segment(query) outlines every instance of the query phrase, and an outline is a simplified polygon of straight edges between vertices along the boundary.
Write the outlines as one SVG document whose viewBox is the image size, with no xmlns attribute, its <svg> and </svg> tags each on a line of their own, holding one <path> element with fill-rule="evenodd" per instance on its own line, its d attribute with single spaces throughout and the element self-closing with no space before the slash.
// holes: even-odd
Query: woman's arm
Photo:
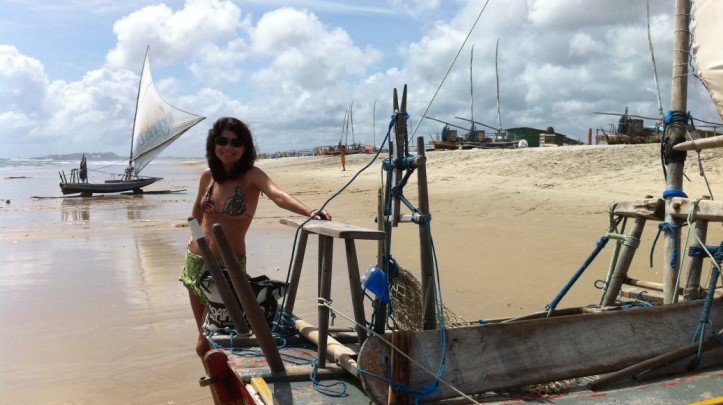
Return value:
<svg viewBox="0 0 723 405">
<path fill-rule="evenodd" d="M 197 193 L 192 209 L 191 213 L 191 217 L 195 219 L 201 225 L 203 218 L 203 212 L 200 206 L 200 203 L 204 195 L 210 181 L 211 177 L 210 170 L 205 170 L 200 177 L 199 181 L 199 185 Z M 188 243 L 189 247 L 193 240 L 192 236 Z"/>
<path fill-rule="evenodd" d="M 252 175 L 254 185 L 279 207 L 303 216 L 308 216 L 312 217 L 317 216 L 325 220 L 331 220 L 331 216 L 325 209 L 320 212 L 310 209 L 297 199 L 282 190 L 259 168 L 253 167 L 250 174 Z"/>
</svg>

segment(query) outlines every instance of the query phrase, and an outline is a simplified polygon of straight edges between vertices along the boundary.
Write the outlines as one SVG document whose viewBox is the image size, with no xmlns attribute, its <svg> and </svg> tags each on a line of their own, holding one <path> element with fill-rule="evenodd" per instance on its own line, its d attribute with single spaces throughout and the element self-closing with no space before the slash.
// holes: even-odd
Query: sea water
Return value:
<svg viewBox="0 0 723 405">
<path fill-rule="evenodd" d="M 5 330 L 0 336 L 0 403 L 211 403 L 209 390 L 198 388 L 196 381 L 203 371 L 194 351 L 196 332 L 185 288 L 177 281 L 189 232 L 183 225 L 197 191 L 197 179 L 204 165 L 191 165 L 185 160 L 155 160 L 143 173 L 164 178 L 145 190 L 173 190 L 177 193 L 134 196 L 114 194 L 89 197 L 61 197 L 58 171 L 69 172 L 78 162 L 14 159 L 0 161 L 0 319 Z M 109 162 L 89 162 L 90 181 L 105 181 L 111 172 L 122 173 L 123 165 L 108 166 Z"/>
</svg>

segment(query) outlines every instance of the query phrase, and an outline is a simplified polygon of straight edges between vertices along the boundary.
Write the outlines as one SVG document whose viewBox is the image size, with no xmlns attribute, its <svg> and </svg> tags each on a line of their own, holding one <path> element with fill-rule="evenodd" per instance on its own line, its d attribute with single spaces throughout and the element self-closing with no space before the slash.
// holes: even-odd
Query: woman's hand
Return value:
<svg viewBox="0 0 723 405">
<path fill-rule="evenodd" d="M 316 209 L 310 212 L 308 216 L 313 219 L 328 220 L 332 220 L 332 216 L 331 215 L 328 211 L 324 210 L 318 211 L 320 210 Z"/>
</svg>

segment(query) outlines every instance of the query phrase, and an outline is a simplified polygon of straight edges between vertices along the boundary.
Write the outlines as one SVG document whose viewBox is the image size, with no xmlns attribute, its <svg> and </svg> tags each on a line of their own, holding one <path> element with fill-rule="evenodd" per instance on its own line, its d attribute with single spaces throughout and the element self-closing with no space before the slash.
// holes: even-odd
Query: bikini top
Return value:
<svg viewBox="0 0 723 405">
<path fill-rule="evenodd" d="M 201 208 L 203 212 L 208 214 L 215 213 L 222 213 L 223 215 L 232 217 L 242 215 L 246 208 L 247 204 L 243 197 L 240 186 L 237 184 L 233 192 L 227 201 L 222 212 L 217 212 L 215 206 L 215 201 L 212 195 L 213 189 L 215 182 L 213 179 L 211 183 L 208 187 L 205 194 L 200 203 Z"/>
</svg>

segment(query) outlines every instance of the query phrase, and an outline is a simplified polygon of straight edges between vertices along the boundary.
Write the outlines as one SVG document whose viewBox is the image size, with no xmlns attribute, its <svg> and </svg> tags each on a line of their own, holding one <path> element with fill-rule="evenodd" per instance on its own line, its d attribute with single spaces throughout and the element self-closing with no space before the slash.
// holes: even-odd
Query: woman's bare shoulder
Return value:
<svg viewBox="0 0 723 405">
<path fill-rule="evenodd" d="M 199 181 L 201 185 L 209 184 L 212 179 L 211 169 L 205 169 L 201 174 Z"/>
</svg>

